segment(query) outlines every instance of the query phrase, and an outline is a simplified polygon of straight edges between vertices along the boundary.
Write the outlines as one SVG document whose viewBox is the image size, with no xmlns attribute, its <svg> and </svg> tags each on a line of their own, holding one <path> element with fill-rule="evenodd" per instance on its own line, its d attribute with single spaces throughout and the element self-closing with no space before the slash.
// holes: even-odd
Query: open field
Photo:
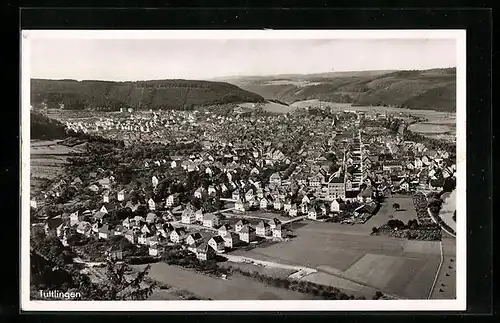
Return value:
<svg viewBox="0 0 500 323">
<path fill-rule="evenodd" d="M 382 225 L 387 223 L 388 220 L 393 219 L 398 219 L 406 223 L 410 220 L 417 219 L 417 217 L 412 198 L 411 196 L 391 196 L 384 201 L 381 205 L 380 210 L 365 223 L 363 225 L 370 233 L 373 226 L 378 227 Z M 397 202 L 400 206 L 400 209 L 397 211 L 393 209 L 393 204 Z"/>
<path fill-rule="evenodd" d="M 264 275 L 271 276 L 277 278 L 287 278 L 297 270 L 281 268 L 264 266 L 257 265 L 249 263 L 237 262 L 226 261 L 219 264 L 221 267 L 226 268 L 231 267 L 240 269 L 245 271 L 252 272 L 257 272 Z"/>
<path fill-rule="evenodd" d="M 366 229 L 356 225 L 352 226 L 335 223 L 300 222 L 295 224 L 293 231 L 296 237 L 288 241 L 262 248 L 258 247 L 250 251 L 236 250 L 233 254 L 262 260 L 273 261 L 281 263 L 301 265 L 316 269 L 341 278 L 351 279 L 355 282 L 379 289 L 384 292 L 407 298 L 421 299 L 427 297 L 439 264 L 440 252 L 438 242 L 414 241 L 382 236 L 370 236 Z"/>
<path fill-rule="evenodd" d="M 273 287 L 239 275 L 232 275 L 226 280 L 219 279 L 183 269 L 160 262 L 151 265 L 149 275 L 152 279 L 171 286 L 185 290 L 204 298 L 209 298 L 217 300 L 300 300 L 315 299 L 314 297 L 301 293 L 280 288 Z M 135 267 L 141 268 L 145 265 L 136 265 Z"/>
<path fill-rule="evenodd" d="M 81 151 L 76 147 L 71 148 L 66 146 L 60 145 L 58 140 L 45 141 L 37 140 L 32 140 L 30 143 L 30 183 L 32 194 L 36 194 L 40 188 L 44 181 L 53 179 L 61 174 L 62 168 L 67 162 L 67 158 L 69 154 L 77 153 Z"/>
<path fill-rule="evenodd" d="M 327 286 L 332 286 L 338 288 L 342 290 L 346 293 L 350 295 L 359 296 L 363 296 L 367 299 L 371 299 L 371 297 L 376 293 L 376 289 L 365 286 L 348 280 L 340 277 L 323 272 L 316 272 L 318 273 L 313 273 L 302 278 L 301 280 L 307 281 Z"/>
<path fill-rule="evenodd" d="M 455 119 L 451 120 L 443 120 L 441 124 L 436 121 L 430 122 L 426 122 L 411 124 L 407 129 L 413 132 L 425 134 L 432 134 L 451 133 L 455 133 Z"/>
</svg>

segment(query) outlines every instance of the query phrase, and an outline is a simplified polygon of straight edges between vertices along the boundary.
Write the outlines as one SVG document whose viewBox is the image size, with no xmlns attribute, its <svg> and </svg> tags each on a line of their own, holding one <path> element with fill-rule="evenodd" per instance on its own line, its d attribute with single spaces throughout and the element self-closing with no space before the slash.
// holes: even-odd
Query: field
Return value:
<svg viewBox="0 0 500 323">
<path fill-rule="evenodd" d="M 152 279 L 180 289 L 186 290 L 200 297 L 218 300 L 301 300 L 314 299 L 314 297 L 297 292 L 270 286 L 239 275 L 232 275 L 226 280 L 219 279 L 183 269 L 163 263 L 153 263 L 151 267 L 149 275 Z M 132 266 L 142 268 L 143 265 Z"/>
<path fill-rule="evenodd" d="M 231 267 L 240 269 L 244 271 L 251 272 L 257 272 L 261 274 L 277 278 L 287 278 L 296 271 L 292 269 L 289 269 L 273 267 L 261 266 L 253 264 L 240 262 L 235 262 L 227 261 L 219 264 L 221 267 L 226 268 Z"/>
<path fill-rule="evenodd" d="M 332 286 L 338 288 L 342 290 L 349 295 L 359 296 L 363 296 L 367 299 L 371 299 L 371 297 L 376 293 L 376 289 L 365 286 L 343 278 L 323 272 L 318 272 L 306 276 L 302 278 L 302 280 L 311 282 L 327 286 Z"/>
<path fill-rule="evenodd" d="M 32 194 L 37 194 L 42 184 L 47 180 L 51 180 L 61 174 L 61 169 L 67 161 L 66 161 L 68 154 L 80 152 L 77 147 L 70 148 L 59 144 L 57 140 L 48 141 L 32 140 L 30 144 L 30 185 Z"/>
<path fill-rule="evenodd" d="M 406 298 L 426 298 L 428 294 L 439 264 L 439 244 L 435 242 L 409 241 L 396 238 L 380 236 L 370 236 L 365 227 L 356 225 L 352 226 L 335 223 L 304 222 L 294 223 L 293 233 L 296 237 L 288 241 L 262 248 L 258 247 L 250 251 L 238 250 L 233 253 L 237 255 L 287 264 L 303 265 L 312 268 L 374 288 L 379 289 L 384 292 Z"/>
<path fill-rule="evenodd" d="M 384 201 L 381 205 L 380 210 L 365 223 L 362 225 L 368 230 L 366 231 L 371 232 L 371 228 L 375 226 L 376 227 L 386 224 L 388 220 L 393 219 L 398 219 L 406 223 L 410 220 L 417 219 L 416 212 L 414 208 L 412 197 L 400 196 L 391 196 Z M 393 209 L 393 204 L 397 202 L 400 206 L 400 209 L 397 211 Z"/>
</svg>

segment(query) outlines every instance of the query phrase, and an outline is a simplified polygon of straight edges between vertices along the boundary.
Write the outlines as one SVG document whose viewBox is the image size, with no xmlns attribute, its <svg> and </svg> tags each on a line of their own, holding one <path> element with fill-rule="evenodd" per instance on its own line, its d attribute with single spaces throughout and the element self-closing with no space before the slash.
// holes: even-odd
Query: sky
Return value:
<svg viewBox="0 0 500 323">
<path fill-rule="evenodd" d="M 32 78 L 90 80 L 129 81 L 163 79 L 210 79 L 218 77 L 244 75 L 306 74 L 339 71 L 386 70 L 424 69 L 450 67 L 456 67 L 456 41 L 451 39 L 282 39 L 138 39 L 32 39 L 30 43 L 31 49 L 30 62 Z"/>
</svg>

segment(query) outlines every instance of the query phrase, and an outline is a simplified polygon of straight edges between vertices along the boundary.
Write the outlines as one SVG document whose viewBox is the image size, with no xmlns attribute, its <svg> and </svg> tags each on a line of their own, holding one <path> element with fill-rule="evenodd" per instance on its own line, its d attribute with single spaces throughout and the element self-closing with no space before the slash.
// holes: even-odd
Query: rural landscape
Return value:
<svg viewBox="0 0 500 323">
<path fill-rule="evenodd" d="M 43 289 L 79 293 L 75 300 L 345 300 L 456 299 L 456 71 L 455 67 L 414 70 L 374 70 L 264 76 L 236 76 L 196 79 L 163 79 L 143 81 L 103 81 L 31 78 L 30 143 L 30 295 L 32 300 L 51 300 L 40 296 Z"/>
</svg>

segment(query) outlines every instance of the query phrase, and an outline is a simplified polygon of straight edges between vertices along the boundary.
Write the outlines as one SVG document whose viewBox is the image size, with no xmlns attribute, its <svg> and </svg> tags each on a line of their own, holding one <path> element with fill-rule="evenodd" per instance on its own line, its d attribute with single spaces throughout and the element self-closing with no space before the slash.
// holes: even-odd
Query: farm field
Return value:
<svg viewBox="0 0 500 323">
<path fill-rule="evenodd" d="M 61 174 L 62 168 L 67 161 L 66 160 L 68 154 L 76 153 L 80 152 L 77 147 L 70 148 L 66 146 L 60 145 L 58 140 L 45 141 L 37 140 L 32 140 L 30 143 L 30 179 L 31 193 L 36 195 L 44 181 L 53 179 Z"/>
<path fill-rule="evenodd" d="M 363 225 L 370 233 L 373 226 L 378 227 L 382 225 L 387 223 L 388 220 L 393 219 L 398 219 L 406 223 L 410 220 L 417 219 L 416 211 L 413 204 L 413 200 L 411 196 L 391 196 L 384 201 L 381 205 L 380 210 L 365 223 Z M 400 205 L 400 209 L 396 211 L 392 208 L 394 203 L 398 203 Z"/>
<path fill-rule="evenodd" d="M 413 124 L 408 127 L 408 130 L 419 133 L 426 134 L 433 134 L 453 132 L 455 131 L 455 124 L 452 122 L 455 120 L 443 120 L 441 124 L 436 121 L 430 122 L 425 122 Z"/>
<path fill-rule="evenodd" d="M 310 222 L 306 224 L 300 223 L 301 227 L 296 227 L 293 231 L 296 238 L 266 247 L 258 247 L 250 251 L 238 250 L 231 254 L 286 264 L 295 264 L 317 269 L 330 274 L 379 289 L 384 292 L 407 298 L 426 298 L 428 294 L 439 264 L 440 254 L 438 242 L 412 241 L 390 237 L 378 236 L 371 236 L 363 229 L 354 229 L 358 226 L 348 226 L 335 223 L 322 223 Z"/>
<path fill-rule="evenodd" d="M 350 295 L 358 296 L 363 296 L 367 299 L 371 299 L 371 298 L 375 293 L 377 289 L 372 288 L 350 281 L 346 279 L 323 272 L 318 272 L 306 276 L 301 279 L 302 280 L 311 282 L 327 286 L 332 286 L 338 288 L 342 290 L 346 293 Z"/>
<path fill-rule="evenodd" d="M 314 297 L 297 292 L 270 286 L 239 275 L 232 275 L 226 280 L 219 279 L 183 269 L 160 262 L 152 264 L 149 275 L 152 279 L 180 289 L 186 290 L 200 297 L 218 300 L 300 300 L 315 299 Z M 142 268 L 143 265 L 137 265 L 132 267 Z"/>
<path fill-rule="evenodd" d="M 285 114 L 291 112 L 295 110 L 295 107 L 281 104 L 274 102 L 270 102 L 270 101 L 263 104 L 262 105 L 262 109 L 267 112 L 274 113 L 278 113 Z"/>
<path fill-rule="evenodd" d="M 220 263 L 219 262 L 219 266 L 225 268 L 231 267 L 240 269 L 245 271 L 252 272 L 257 272 L 264 275 L 271 276 L 277 278 L 287 278 L 292 274 L 297 271 L 295 270 L 282 268 L 261 266 L 249 263 L 235 262 L 228 261 Z"/>
</svg>

